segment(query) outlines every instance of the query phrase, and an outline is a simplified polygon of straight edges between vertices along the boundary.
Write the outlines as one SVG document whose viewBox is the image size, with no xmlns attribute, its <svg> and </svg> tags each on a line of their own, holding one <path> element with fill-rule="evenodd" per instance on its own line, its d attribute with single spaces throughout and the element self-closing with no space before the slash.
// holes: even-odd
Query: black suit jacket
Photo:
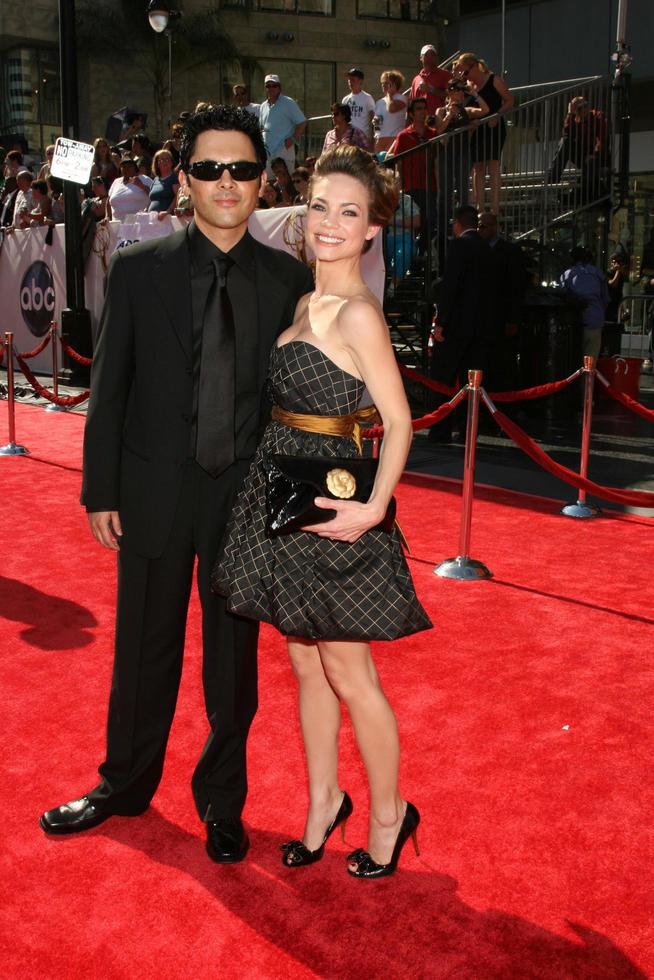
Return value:
<svg viewBox="0 0 654 980">
<path fill-rule="evenodd" d="M 522 316 L 522 309 L 527 282 L 526 264 L 524 254 L 518 244 L 499 237 L 494 246 L 489 248 L 493 262 L 494 314 L 495 331 L 499 340 L 504 336 L 504 329 L 507 323 L 519 324 Z"/>
<path fill-rule="evenodd" d="M 163 550 L 173 519 L 190 441 L 193 396 L 192 321 L 190 259 L 185 229 L 157 241 L 138 244 L 115 253 L 110 263 L 105 304 L 94 348 L 90 401 L 85 431 L 82 500 L 88 511 L 119 511 L 129 547 L 147 557 L 157 557 Z M 254 241 L 258 306 L 258 364 L 259 388 L 262 394 L 267 376 L 270 350 L 278 334 L 292 323 L 298 297 L 314 288 L 310 270 L 289 255 Z M 260 429 L 267 423 L 267 404 L 262 397 Z"/>
<path fill-rule="evenodd" d="M 492 261 L 488 246 L 475 231 L 470 231 L 452 241 L 448 249 L 444 275 L 438 291 L 438 323 L 443 329 L 444 336 L 450 340 L 452 334 L 456 334 L 458 339 L 487 338 L 492 328 L 492 312 L 493 296 L 491 271 Z"/>
</svg>

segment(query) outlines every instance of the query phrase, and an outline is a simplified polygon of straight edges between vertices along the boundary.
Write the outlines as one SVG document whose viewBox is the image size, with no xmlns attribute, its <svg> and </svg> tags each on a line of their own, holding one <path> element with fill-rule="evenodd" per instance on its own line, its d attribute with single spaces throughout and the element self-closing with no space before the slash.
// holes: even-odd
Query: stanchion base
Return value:
<svg viewBox="0 0 654 980">
<path fill-rule="evenodd" d="M 44 410 L 50 412 L 62 412 L 64 413 L 68 411 L 67 407 L 58 405 L 54 403 L 48 403 Z"/>
<path fill-rule="evenodd" d="M 0 448 L 0 456 L 16 456 L 29 454 L 29 450 L 24 446 L 14 443 L 8 443 Z"/>
<path fill-rule="evenodd" d="M 586 519 L 601 516 L 602 512 L 600 508 L 586 502 L 578 501 L 566 505 L 560 510 L 562 515 L 578 519 Z"/>
<path fill-rule="evenodd" d="M 492 578 L 492 572 L 481 562 L 466 556 L 459 556 L 442 561 L 434 570 L 434 574 L 440 577 L 461 580 L 478 580 Z"/>
</svg>

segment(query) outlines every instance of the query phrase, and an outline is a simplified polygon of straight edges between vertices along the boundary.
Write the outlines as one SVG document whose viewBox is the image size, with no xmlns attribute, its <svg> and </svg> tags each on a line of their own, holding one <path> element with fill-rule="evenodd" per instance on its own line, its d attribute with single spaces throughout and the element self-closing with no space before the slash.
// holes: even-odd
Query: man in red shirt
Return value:
<svg viewBox="0 0 654 980">
<path fill-rule="evenodd" d="M 423 96 L 410 100 L 407 111 L 409 125 L 399 133 L 387 154 L 387 160 L 392 156 L 396 156 L 409 150 L 415 150 L 398 160 L 397 166 L 403 190 L 411 197 L 420 210 L 421 216 L 421 230 L 418 240 L 419 253 L 426 250 L 426 223 L 435 232 L 436 201 L 437 195 L 435 146 L 430 154 L 424 145 L 437 136 L 436 130 L 426 125 L 427 101 Z M 414 148 L 424 146 L 421 151 Z"/>
<path fill-rule="evenodd" d="M 449 71 L 438 67 L 438 58 L 436 48 L 430 44 L 422 46 L 420 54 L 422 69 L 413 79 L 410 92 L 410 99 L 423 98 L 427 100 L 427 116 L 434 115 L 437 109 L 445 105 L 446 92 L 448 83 L 453 76 Z"/>
</svg>

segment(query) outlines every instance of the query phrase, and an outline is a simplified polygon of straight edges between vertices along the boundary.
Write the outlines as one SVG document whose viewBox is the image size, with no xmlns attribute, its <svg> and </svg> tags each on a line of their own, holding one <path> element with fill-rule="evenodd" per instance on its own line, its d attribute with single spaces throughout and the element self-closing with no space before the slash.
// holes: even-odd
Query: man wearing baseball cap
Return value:
<svg viewBox="0 0 654 980">
<path fill-rule="evenodd" d="M 425 98 L 427 102 L 427 116 L 434 115 L 437 109 L 445 105 L 447 85 L 452 76 L 450 72 L 438 67 L 438 57 L 435 45 L 427 44 L 421 48 L 420 55 L 422 69 L 414 78 L 411 85 L 410 100 L 416 98 Z"/>
<path fill-rule="evenodd" d="M 373 151 L 373 136 L 372 123 L 375 107 L 375 101 L 371 95 L 363 90 L 364 72 L 359 68 L 353 67 L 346 72 L 346 76 L 350 93 L 342 98 L 342 104 L 349 106 L 351 114 L 351 125 L 365 134 L 367 142 L 367 149 Z"/>
<path fill-rule="evenodd" d="M 273 160 L 278 157 L 284 158 L 290 173 L 295 169 L 295 144 L 302 134 L 307 124 L 305 116 L 294 99 L 281 94 L 281 80 L 278 74 L 267 74 L 264 80 L 266 100 L 261 103 L 259 110 L 259 121 L 268 156 L 268 171 Z"/>
</svg>

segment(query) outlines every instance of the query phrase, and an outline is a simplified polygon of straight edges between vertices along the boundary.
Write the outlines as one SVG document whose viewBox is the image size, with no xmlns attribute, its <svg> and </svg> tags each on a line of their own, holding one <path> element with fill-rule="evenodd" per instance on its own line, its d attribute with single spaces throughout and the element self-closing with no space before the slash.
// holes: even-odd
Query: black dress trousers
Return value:
<svg viewBox="0 0 654 980">
<path fill-rule="evenodd" d="M 257 707 L 257 653 L 258 623 L 228 613 L 223 599 L 210 592 L 210 575 L 237 492 L 248 469 L 248 460 L 237 460 L 215 480 L 190 458 L 185 465 L 182 487 L 170 536 L 161 557 L 149 559 L 132 551 L 127 533 L 122 540 L 118 562 L 118 591 L 115 658 L 109 709 L 106 759 L 100 768 L 102 783 L 89 795 L 92 800 L 104 801 L 113 813 L 129 812 L 147 807 L 161 779 L 168 736 L 174 715 L 182 668 L 187 613 L 196 554 L 198 556 L 197 577 L 202 613 L 204 695 L 210 731 L 192 780 L 194 798 L 201 820 L 240 816 L 247 795 L 246 738 Z"/>
</svg>

